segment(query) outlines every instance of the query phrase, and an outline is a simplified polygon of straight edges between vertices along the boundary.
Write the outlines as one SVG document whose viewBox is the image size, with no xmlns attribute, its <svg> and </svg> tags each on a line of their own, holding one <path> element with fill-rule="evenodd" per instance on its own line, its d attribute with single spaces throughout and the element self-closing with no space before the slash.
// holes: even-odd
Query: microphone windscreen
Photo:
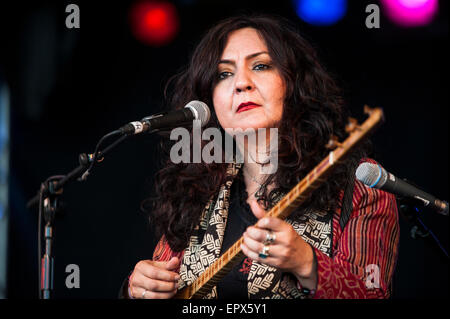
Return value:
<svg viewBox="0 0 450 319">
<path fill-rule="evenodd" d="M 357 167 L 356 174 L 355 174 L 357 179 L 361 182 L 368 186 L 373 187 L 381 186 L 383 185 L 379 183 L 380 179 L 384 180 L 380 174 L 380 172 L 382 176 L 384 172 L 383 168 L 382 170 L 378 165 L 366 162 L 365 162 L 361 164 Z"/>
<path fill-rule="evenodd" d="M 201 101 L 193 100 L 188 103 L 185 107 L 191 109 L 194 114 L 196 120 L 201 120 L 201 124 L 202 128 L 204 126 L 209 122 L 210 118 L 210 110 L 206 103 L 205 103 Z"/>
</svg>

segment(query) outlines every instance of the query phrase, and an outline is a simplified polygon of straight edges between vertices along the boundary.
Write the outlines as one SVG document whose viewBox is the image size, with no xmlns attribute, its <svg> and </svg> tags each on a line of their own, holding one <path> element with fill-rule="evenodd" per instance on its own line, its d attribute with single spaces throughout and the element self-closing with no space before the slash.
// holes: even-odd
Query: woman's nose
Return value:
<svg viewBox="0 0 450 319">
<path fill-rule="evenodd" d="M 245 91 L 250 91 L 253 89 L 254 85 L 251 79 L 247 73 L 248 72 L 242 71 L 244 72 L 240 72 L 236 78 L 235 89 L 236 93 L 239 93 Z"/>
</svg>

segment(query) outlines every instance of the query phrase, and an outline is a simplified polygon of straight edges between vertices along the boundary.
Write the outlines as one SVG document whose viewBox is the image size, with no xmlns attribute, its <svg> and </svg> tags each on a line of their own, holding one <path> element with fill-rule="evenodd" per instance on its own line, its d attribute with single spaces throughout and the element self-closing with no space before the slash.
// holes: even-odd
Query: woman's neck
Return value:
<svg viewBox="0 0 450 319">
<path fill-rule="evenodd" d="M 244 157 L 243 174 L 246 187 L 249 199 L 254 199 L 256 194 L 261 188 L 269 176 L 269 174 L 264 173 L 263 166 L 264 160 L 266 153 L 261 154 L 254 148 L 254 153 L 256 158 L 252 158 L 251 154 L 251 150 L 247 149 L 246 156 Z"/>
<path fill-rule="evenodd" d="M 269 176 L 274 173 L 274 172 L 269 169 L 269 165 L 273 165 L 273 156 L 278 156 L 277 147 L 277 143 L 271 143 L 272 136 L 266 132 L 265 135 L 256 134 L 253 136 L 246 136 L 243 138 L 236 138 L 236 144 L 240 155 L 244 162 L 243 169 L 243 174 L 247 192 L 249 196 L 249 199 L 254 198 L 255 193 L 257 193 Z M 268 185 L 268 190 L 274 186 L 272 185 Z M 276 158 L 276 164 L 278 162 Z"/>
<path fill-rule="evenodd" d="M 266 129 L 266 134 L 249 134 L 248 136 L 244 135 L 240 138 L 236 138 L 236 144 L 239 152 L 243 159 L 245 164 L 258 164 L 256 165 L 249 165 L 252 167 L 248 169 L 256 176 L 256 167 L 263 173 L 263 166 L 269 162 L 271 155 L 275 152 L 272 152 L 271 138 Z"/>
</svg>

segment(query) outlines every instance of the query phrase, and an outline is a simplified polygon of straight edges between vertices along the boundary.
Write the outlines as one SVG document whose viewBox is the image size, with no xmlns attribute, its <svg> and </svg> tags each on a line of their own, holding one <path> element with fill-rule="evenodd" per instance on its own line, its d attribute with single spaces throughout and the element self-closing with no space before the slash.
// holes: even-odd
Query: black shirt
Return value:
<svg viewBox="0 0 450 319">
<path fill-rule="evenodd" d="M 240 173 L 234 180 L 231 188 L 230 201 L 230 205 L 228 211 L 228 218 L 222 245 L 221 255 L 238 240 L 249 226 L 254 225 L 257 221 L 257 219 L 252 212 L 249 205 L 246 203 L 247 195 L 244 182 Z M 231 298 L 248 299 L 247 284 L 248 271 L 245 271 L 244 262 L 247 259 L 245 258 L 235 266 L 221 281 L 217 286 L 218 298 Z"/>
</svg>

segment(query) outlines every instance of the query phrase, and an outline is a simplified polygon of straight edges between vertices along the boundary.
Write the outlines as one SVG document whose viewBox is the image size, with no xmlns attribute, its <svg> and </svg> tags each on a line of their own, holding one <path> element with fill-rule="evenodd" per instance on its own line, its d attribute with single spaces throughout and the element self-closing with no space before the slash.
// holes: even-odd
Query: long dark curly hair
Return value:
<svg viewBox="0 0 450 319">
<path fill-rule="evenodd" d="M 256 29 L 265 41 L 274 64 L 279 70 L 286 83 L 286 92 L 282 121 L 278 129 L 279 143 L 278 169 L 264 184 L 264 191 L 259 200 L 266 207 L 270 207 L 276 194 L 286 193 L 317 165 L 330 152 L 325 146 L 333 134 L 341 140 L 346 137 L 345 129 L 348 113 L 335 80 L 329 75 L 319 61 L 316 51 L 300 34 L 290 22 L 284 18 L 264 15 L 236 16 L 222 21 L 210 29 L 205 35 L 195 49 L 188 65 L 184 70 L 170 79 L 166 85 L 165 96 L 169 109 L 179 109 L 192 100 L 201 100 L 213 107 L 212 92 L 219 79 L 217 66 L 229 34 L 233 31 L 248 27 Z M 156 173 L 154 196 L 143 202 L 143 209 L 149 211 L 159 236 L 164 235 L 173 251 L 180 251 L 185 248 L 207 202 L 216 195 L 220 186 L 225 181 L 226 163 L 183 163 L 175 164 L 169 160 L 167 150 L 173 143 L 167 142 L 162 149 L 165 150 L 163 168 Z M 339 196 L 349 180 L 354 179 L 354 171 L 360 159 L 367 156 L 368 142 L 352 153 L 348 159 L 334 170 L 332 176 L 316 190 L 298 211 L 316 209 L 333 211 L 340 206 Z M 211 106 L 212 118 L 207 127 L 216 127 L 221 129 L 213 108 Z M 275 188 L 268 192 L 266 186 L 274 182 Z"/>
</svg>

